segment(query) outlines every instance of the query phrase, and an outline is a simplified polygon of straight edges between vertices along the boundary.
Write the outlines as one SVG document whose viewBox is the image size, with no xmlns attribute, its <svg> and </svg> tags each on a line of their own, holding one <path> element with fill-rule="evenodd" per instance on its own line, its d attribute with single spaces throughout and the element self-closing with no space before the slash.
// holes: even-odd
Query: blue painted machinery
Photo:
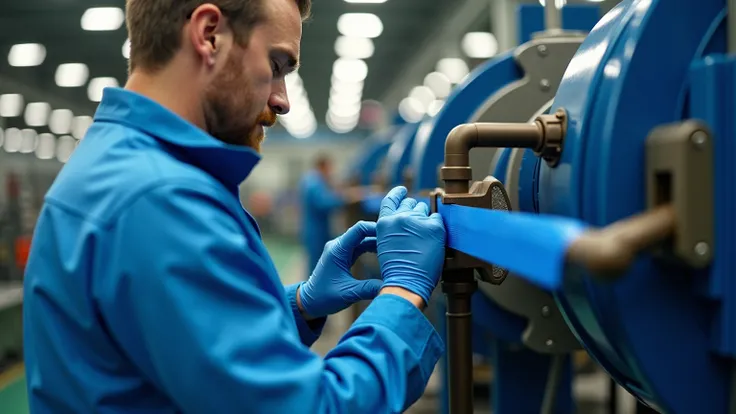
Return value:
<svg viewBox="0 0 736 414">
<path fill-rule="evenodd" d="M 557 309 L 553 296 L 513 274 L 498 286 L 481 285 L 480 291 L 472 296 L 472 312 L 478 316 L 474 319 L 472 338 L 473 352 L 490 357 L 494 371 L 492 404 L 495 413 L 530 413 L 547 412 L 569 413 L 574 411 L 571 390 L 572 375 L 569 354 L 581 347 Z M 416 189 L 434 188 L 438 182 L 438 170 L 445 153 L 445 139 L 454 127 L 467 122 L 526 122 L 549 108 L 567 66 L 584 39 L 584 32 L 549 30 L 511 51 L 489 61 L 474 71 L 451 95 L 442 111 L 427 126 L 428 134 L 419 134 L 415 143 L 413 165 L 417 172 L 414 183 Z M 510 162 L 517 166 L 523 159 L 525 168 L 536 170 L 537 158 L 533 155 L 524 157 L 522 153 L 511 155 L 494 149 L 474 148 L 469 155 L 474 179 L 481 180 L 490 172 L 503 182 L 519 182 L 518 174 L 505 174 Z M 598 18 L 598 8 L 588 6 L 563 8 L 563 16 L 572 13 L 584 16 L 583 20 L 567 19 L 575 28 L 592 28 Z M 542 7 L 526 5 L 519 9 L 520 26 L 536 31 L 544 26 Z M 456 373 L 443 372 L 443 407 L 453 406 L 447 395 L 449 378 L 457 377 Z M 452 349 L 455 334 L 443 332 L 448 338 L 448 346 Z M 512 202 L 515 210 L 519 210 L 520 199 L 514 198 Z M 464 389 L 472 387 L 466 383 L 459 386 Z M 464 355 L 467 367 L 470 355 Z"/>
<path fill-rule="evenodd" d="M 415 141 L 415 190 L 435 186 L 438 166 L 443 187 L 431 196 L 432 209 L 441 213 L 448 229 L 448 253 L 441 286 L 447 298 L 449 405 L 451 414 L 472 413 L 472 311 L 475 321 L 499 320 L 487 326 L 494 336 L 539 352 L 527 337 L 539 324 L 551 326 L 546 319 L 511 309 L 513 303 L 503 303 L 500 293 L 513 281 L 526 289 L 505 295 L 509 302 L 527 302 L 544 314 L 560 313 L 575 338 L 619 384 L 652 408 L 664 413 L 736 413 L 736 278 L 736 255 L 731 253 L 736 242 L 736 198 L 731 187 L 736 177 L 736 15 L 736 5 L 722 0 L 625 0 L 608 13 L 577 48 L 550 102 L 524 114 L 525 119 L 488 115 L 496 97 L 501 100 L 510 85 L 531 76 L 528 67 L 523 78 L 516 62 L 523 47 L 490 62 L 453 95 L 435 120 L 433 133 Z M 525 407 L 529 395 L 538 395 L 538 384 L 530 379 L 524 388 L 504 389 L 517 399 L 493 412 L 539 412 L 541 406 Z M 502 364 L 525 363 L 512 358 L 497 361 L 495 404 L 507 395 L 497 393 L 506 383 L 521 386 L 516 375 Z M 525 327 L 523 335 L 505 338 L 513 330 L 499 321 L 511 321 L 514 313 Z M 477 279 L 486 302 L 504 310 L 476 308 Z M 551 369 L 550 389 L 564 384 L 560 369 Z M 472 148 L 501 148 L 494 154 L 486 152 L 474 159 Z M 544 399 L 542 412 L 556 412 Z M 553 339 L 544 342 L 553 349 L 558 343 Z M 455 101 L 468 100 L 464 111 Z"/>
</svg>

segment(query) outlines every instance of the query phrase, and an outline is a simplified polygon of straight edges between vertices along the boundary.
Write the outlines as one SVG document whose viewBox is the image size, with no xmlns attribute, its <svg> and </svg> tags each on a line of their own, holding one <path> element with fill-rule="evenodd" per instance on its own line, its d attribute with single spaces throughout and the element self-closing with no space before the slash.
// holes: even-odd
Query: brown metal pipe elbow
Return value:
<svg viewBox="0 0 736 414">
<path fill-rule="evenodd" d="M 469 166 L 469 154 L 471 149 L 478 145 L 478 130 L 476 124 L 461 124 L 452 129 L 446 138 L 445 147 L 445 166 L 451 167 L 460 166 Z"/>
</svg>

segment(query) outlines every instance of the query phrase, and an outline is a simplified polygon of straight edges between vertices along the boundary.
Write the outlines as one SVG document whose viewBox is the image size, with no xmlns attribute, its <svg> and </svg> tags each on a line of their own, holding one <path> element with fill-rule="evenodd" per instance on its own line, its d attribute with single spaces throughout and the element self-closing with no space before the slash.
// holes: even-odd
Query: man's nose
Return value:
<svg viewBox="0 0 736 414">
<path fill-rule="evenodd" d="M 279 115 L 283 115 L 287 114 L 290 110 L 290 105 L 289 100 L 285 89 L 277 92 L 272 93 L 269 99 L 268 104 L 271 109 L 275 114 Z"/>
</svg>

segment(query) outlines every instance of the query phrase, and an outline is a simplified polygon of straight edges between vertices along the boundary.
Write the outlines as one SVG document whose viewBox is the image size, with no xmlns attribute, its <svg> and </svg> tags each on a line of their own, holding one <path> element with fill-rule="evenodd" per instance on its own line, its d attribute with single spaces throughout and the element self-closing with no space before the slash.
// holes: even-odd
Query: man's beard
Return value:
<svg viewBox="0 0 736 414">
<path fill-rule="evenodd" d="M 276 114 L 269 109 L 263 110 L 256 116 L 251 115 L 259 109 L 255 100 L 252 86 L 249 80 L 244 74 L 240 65 L 240 54 L 233 50 L 219 76 L 206 91 L 204 108 L 207 133 L 228 144 L 251 147 L 260 153 L 261 144 L 265 139 L 265 134 L 263 128 L 273 126 L 276 121 Z M 258 106 L 262 108 L 266 104 Z"/>
</svg>

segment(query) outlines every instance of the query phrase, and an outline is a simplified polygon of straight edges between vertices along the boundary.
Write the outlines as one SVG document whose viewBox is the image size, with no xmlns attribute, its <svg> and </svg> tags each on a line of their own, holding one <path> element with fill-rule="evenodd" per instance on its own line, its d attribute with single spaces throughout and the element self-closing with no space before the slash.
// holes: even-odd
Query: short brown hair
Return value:
<svg viewBox="0 0 736 414">
<path fill-rule="evenodd" d="M 189 16 L 200 5 L 209 3 L 218 7 L 231 22 L 236 41 L 242 45 L 246 43 L 251 29 L 263 20 L 262 3 L 268 0 L 126 0 L 126 22 L 130 40 L 131 50 L 129 64 L 129 72 L 139 67 L 149 70 L 159 69 L 169 62 L 181 45 L 181 30 Z M 303 20 L 309 16 L 311 8 L 311 0 L 295 0 Z"/>
</svg>

